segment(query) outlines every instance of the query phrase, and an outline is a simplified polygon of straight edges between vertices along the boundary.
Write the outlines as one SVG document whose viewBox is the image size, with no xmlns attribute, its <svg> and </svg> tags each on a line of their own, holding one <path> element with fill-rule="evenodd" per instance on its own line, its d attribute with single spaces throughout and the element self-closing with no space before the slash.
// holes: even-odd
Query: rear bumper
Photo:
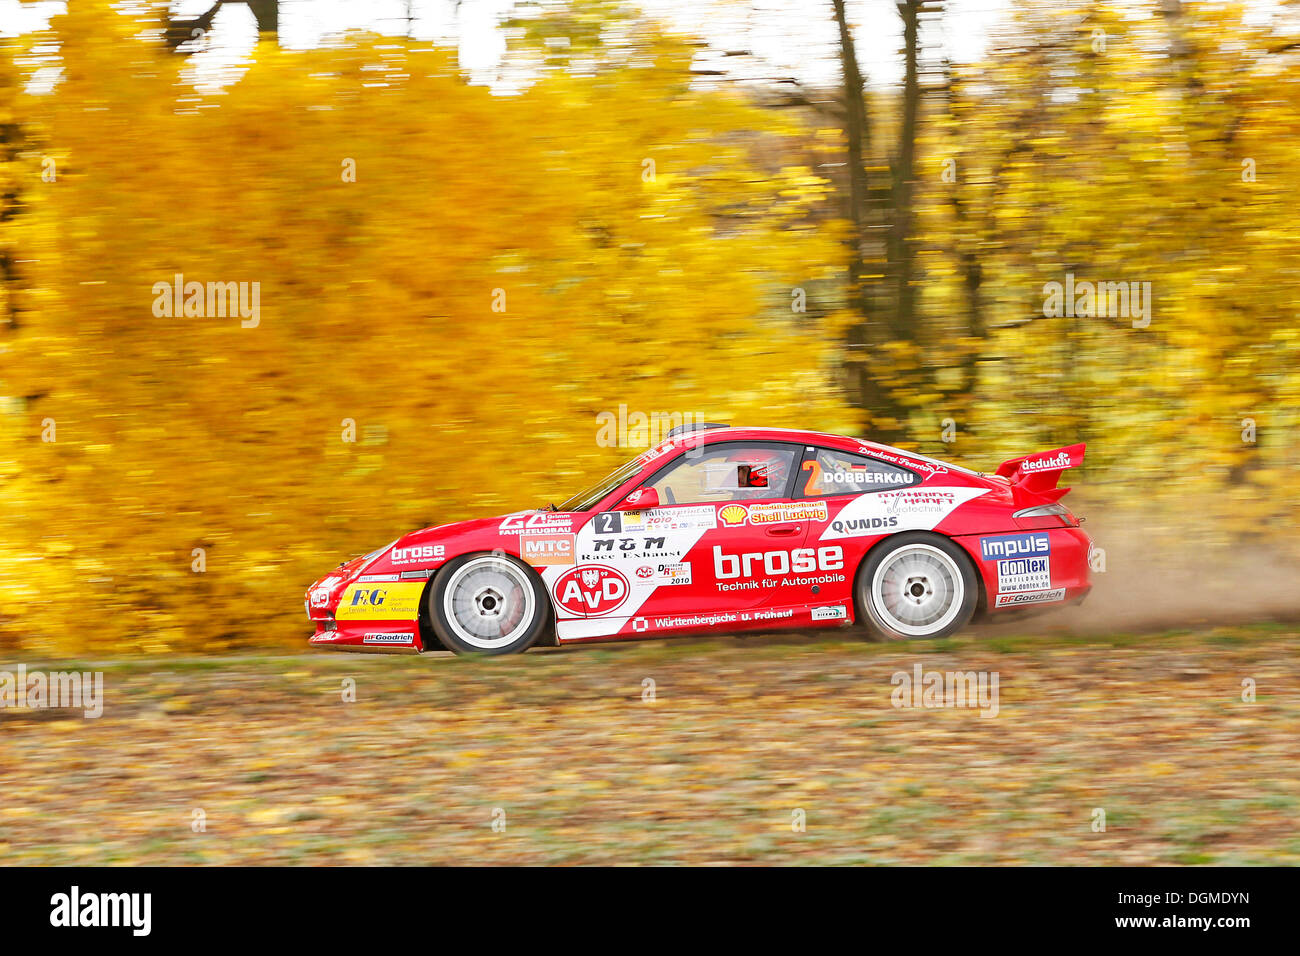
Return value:
<svg viewBox="0 0 1300 956">
<path fill-rule="evenodd" d="M 1089 556 L 1092 543 L 1090 537 L 1079 527 L 1060 528 L 957 537 L 953 539 L 969 553 L 980 574 L 985 597 L 980 606 L 989 613 L 1041 611 L 1081 602 L 1091 590 Z"/>
</svg>

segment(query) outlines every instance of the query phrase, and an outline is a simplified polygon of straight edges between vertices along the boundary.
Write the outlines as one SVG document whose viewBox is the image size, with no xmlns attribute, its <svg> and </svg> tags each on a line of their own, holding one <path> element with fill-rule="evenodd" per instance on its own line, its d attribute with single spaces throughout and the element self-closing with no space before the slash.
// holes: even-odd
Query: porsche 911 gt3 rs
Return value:
<svg viewBox="0 0 1300 956">
<path fill-rule="evenodd" d="M 676 429 L 659 444 L 557 507 L 447 524 L 415 531 L 368 555 L 346 562 L 308 588 L 305 608 L 316 629 L 311 644 L 347 649 L 449 650 L 458 653 L 500 654 L 522 651 L 539 642 L 571 643 L 698 633 L 838 626 L 860 623 L 889 638 L 939 638 L 957 632 L 974 618 L 1079 603 L 1089 592 L 1090 539 L 1060 500 L 1070 489 L 1056 487 L 1062 471 L 1082 464 L 1083 443 L 1007 460 L 991 476 L 878 443 L 807 431 L 703 424 Z"/>
</svg>

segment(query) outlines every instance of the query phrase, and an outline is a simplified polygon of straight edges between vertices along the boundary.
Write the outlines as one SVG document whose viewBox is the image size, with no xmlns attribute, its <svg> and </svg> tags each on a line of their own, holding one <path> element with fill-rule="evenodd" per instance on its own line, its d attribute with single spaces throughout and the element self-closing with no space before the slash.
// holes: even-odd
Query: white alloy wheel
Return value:
<svg viewBox="0 0 1300 956">
<path fill-rule="evenodd" d="M 859 596 L 871 622 L 886 635 L 904 638 L 944 637 L 966 625 L 973 613 L 978 594 L 973 570 L 959 557 L 960 552 L 952 542 L 921 535 L 906 535 L 871 560 L 860 579 Z"/>
<path fill-rule="evenodd" d="M 525 567 L 507 558 L 494 555 L 484 555 L 471 559 L 453 570 L 441 590 L 441 603 L 444 623 L 456 638 L 473 650 L 492 651 L 504 648 L 520 640 L 532 629 L 539 615 L 539 604 L 535 588 Z"/>
</svg>

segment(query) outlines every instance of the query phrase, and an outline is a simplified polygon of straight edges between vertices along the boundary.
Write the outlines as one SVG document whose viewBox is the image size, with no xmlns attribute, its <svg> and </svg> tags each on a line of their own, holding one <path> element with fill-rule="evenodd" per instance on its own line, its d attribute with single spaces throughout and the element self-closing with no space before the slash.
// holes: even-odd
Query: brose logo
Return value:
<svg viewBox="0 0 1300 956">
<path fill-rule="evenodd" d="M 622 573 L 610 566 L 579 566 L 563 574 L 556 582 L 554 588 L 556 599 L 561 607 L 573 614 L 592 616 L 599 616 L 611 613 L 623 604 L 629 594 L 629 583 Z"/>
<path fill-rule="evenodd" d="M 737 555 L 724 553 L 721 547 L 714 545 L 713 552 L 715 576 L 720 580 L 752 577 L 756 574 L 777 577 L 795 573 L 838 570 L 843 568 L 843 549 L 838 546 L 826 546 L 816 549 L 802 548 L 791 551 L 750 552 Z"/>
<path fill-rule="evenodd" d="M 393 548 L 390 558 L 391 563 L 396 564 L 408 563 L 423 560 L 441 560 L 445 555 L 445 547 L 441 545 L 420 545 L 403 548 Z"/>
</svg>

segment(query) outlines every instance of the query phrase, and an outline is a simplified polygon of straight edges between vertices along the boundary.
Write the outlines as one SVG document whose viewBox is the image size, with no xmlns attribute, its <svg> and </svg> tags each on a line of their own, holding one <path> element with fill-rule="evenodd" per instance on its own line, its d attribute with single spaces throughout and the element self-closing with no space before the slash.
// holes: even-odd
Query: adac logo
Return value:
<svg viewBox="0 0 1300 956">
<path fill-rule="evenodd" d="M 621 606 L 629 594 L 629 584 L 625 576 L 615 568 L 599 566 L 580 566 L 568 571 L 557 579 L 554 588 L 556 599 L 560 606 L 571 613 L 598 616 L 609 614 Z"/>
<path fill-rule="evenodd" d="M 726 526 L 735 526 L 745 523 L 747 516 L 747 511 L 744 506 L 732 504 L 721 509 L 719 513 L 719 517 Z"/>
</svg>

